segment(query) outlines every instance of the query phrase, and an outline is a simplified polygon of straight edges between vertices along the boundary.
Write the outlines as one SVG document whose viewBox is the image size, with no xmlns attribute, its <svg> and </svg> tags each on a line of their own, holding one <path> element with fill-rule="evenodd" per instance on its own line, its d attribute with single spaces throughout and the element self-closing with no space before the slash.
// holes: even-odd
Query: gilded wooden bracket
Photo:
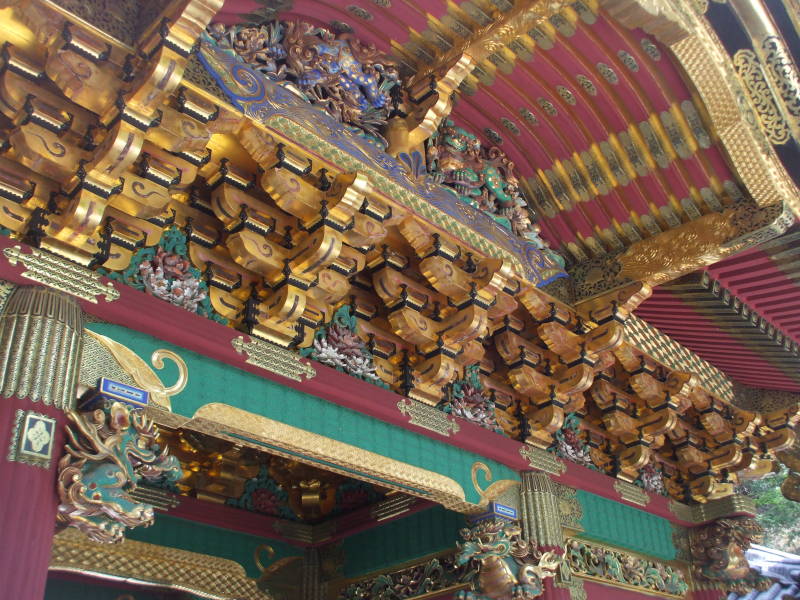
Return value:
<svg viewBox="0 0 800 600">
<path fill-rule="evenodd" d="M 681 520 L 698 524 L 733 515 L 739 515 L 743 514 L 756 515 L 755 503 L 751 498 L 741 495 L 731 495 L 723 498 L 700 504 L 689 505 L 671 500 L 669 504 L 669 509 L 675 516 Z"/>
</svg>

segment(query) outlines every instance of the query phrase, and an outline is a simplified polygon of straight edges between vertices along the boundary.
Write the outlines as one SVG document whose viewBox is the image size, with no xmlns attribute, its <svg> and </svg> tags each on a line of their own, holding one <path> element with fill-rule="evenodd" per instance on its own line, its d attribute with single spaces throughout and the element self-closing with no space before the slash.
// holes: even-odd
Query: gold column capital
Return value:
<svg viewBox="0 0 800 600">
<path fill-rule="evenodd" d="M 13 289 L 7 299 L 0 315 L 0 389 L 3 397 L 15 397 L 54 406 L 65 411 L 73 408 L 76 395 L 77 376 L 80 357 L 83 322 L 82 312 L 75 298 L 45 287 L 33 286 L 21 286 Z"/>
</svg>

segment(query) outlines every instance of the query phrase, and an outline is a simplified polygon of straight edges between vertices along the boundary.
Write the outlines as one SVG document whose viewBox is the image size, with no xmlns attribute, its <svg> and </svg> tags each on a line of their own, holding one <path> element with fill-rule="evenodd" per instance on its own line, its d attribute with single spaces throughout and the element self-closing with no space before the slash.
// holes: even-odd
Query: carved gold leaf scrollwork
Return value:
<svg viewBox="0 0 800 600">
<path fill-rule="evenodd" d="M 749 98 L 757 112 L 761 127 L 772 143 L 778 145 L 787 143 L 791 136 L 789 127 L 780 110 L 779 106 L 756 54 L 750 49 L 740 49 L 734 56 L 734 65 L 738 75 L 744 85 Z"/>
<path fill-rule="evenodd" d="M 157 370 L 165 367 L 164 359 L 168 358 L 174 362 L 178 369 L 178 378 L 172 386 L 165 386 L 158 376 L 143 359 L 128 347 L 108 337 L 86 329 L 85 334 L 87 352 L 83 357 L 81 369 L 83 384 L 94 385 L 97 376 L 115 377 L 119 369 L 132 380 L 133 384 L 146 390 L 150 395 L 152 402 L 169 411 L 171 406 L 170 397 L 179 394 L 185 387 L 188 382 L 188 369 L 184 360 L 171 350 L 159 349 L 152 353 L 151 362 Z M 120 367 L 108 363 L 107 353 Z"/>
<path fill-rule="evenodd" d="M 765 55 L 765 67 L 776 86 L 788 113 L 796 118 L 800 118 L 800 76 L 783 41 L 778 36 L 767 36 L 762 43 L 762 49 Z"/>
<path fill-rule="evenodd" d="M 521 484 L 515 480 L 500 480 L 492 482 L 492 472 L 489 466 L 482 462 L 478 462 L 473 463 L 471 471 L 471 476 L 474 489 L 480 496 L 480 504 L 485 504 L 499 497 L 508 490 Z M 483 473 L 484 480 L 489 484 L 486 488 L 482 488 L 478 480 L 478 472 Z"/>
<path fill-rule="evenodd" d="M 93 303 L 97 303 L 97 296 L 102 295 L 108 303 L 118 299 L 120 294 L 111 283 L 104 284 L 100 282 L 100 275 L 78 264 L 37 249 L 31 249 L 31 254 L 24 254 L 20 246 L 6 248 L 3 252 L 11 265 L 15 266 L 18 262 L 23 264 L 27 270 L 23 272 L 22 276 L 50 287 L 67 293 Z"/>
</svg>

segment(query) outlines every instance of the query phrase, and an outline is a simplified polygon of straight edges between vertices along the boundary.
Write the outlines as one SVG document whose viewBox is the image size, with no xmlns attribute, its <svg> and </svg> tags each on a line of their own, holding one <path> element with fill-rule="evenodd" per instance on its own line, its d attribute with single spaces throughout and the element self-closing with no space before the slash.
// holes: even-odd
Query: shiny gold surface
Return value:
<svg viewBox="0 0 800 600">
<path fill-rule="evenodd" d="M 481 512 L 483 506 L 466 502 L 464 489 L 455 481 L 447 477 L 346 444 L 223 404 L 210 404 L 202 407 L 196 412 L 194 418 L 183 425 L 259 450 L 269 447 L 271 452 L 289 458 L 294 458 L 312 465 L 319 461 L 324 461 L 332 471 L 367 481 L 380 480 L 388 487 L 410 494 L 432 499 L 453 510 L 469 513 Z M 490 500 L 494 494 L 503 492 L 494 484 L 485 490 L 485 501 Z"/>
<path fill-rule="evenodd" d="M 246 576 L 244 568 L 236 562 L 207 555 L 130 540 L 122 544 L 109 546 L 92 542 L 76 530 L 67 529 L 55 536 L 49 570 L 53 572 L 74 573 L 102 579 L 118 580 L 122 579 L 130 582 L 191 593 L 215 600 L 268 600 L 272 596 L 259 590 L 255 581 Z"/>
</svg>

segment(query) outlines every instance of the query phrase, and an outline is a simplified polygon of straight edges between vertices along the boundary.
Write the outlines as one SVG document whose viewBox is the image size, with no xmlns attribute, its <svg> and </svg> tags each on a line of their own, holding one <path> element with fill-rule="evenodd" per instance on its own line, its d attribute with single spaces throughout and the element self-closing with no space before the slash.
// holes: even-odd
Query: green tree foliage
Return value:
<svg viewBox="0 0 800 600">
<path fill-rule="evenodd" d="M 800 504 L 787 499 L 781 494 L 780 486 L 786 476 L 787 472 L 785 468 L 780 472 L 768 475 L 762 479 L 743 483 L 740 487 L 739 492 L 748 495 L 755 501 L 758 513 L 757 520 L 763 526 L 765 531 L 763 545 L 775 549 L 795 554 L 800 554 Z"/>
</svg>

